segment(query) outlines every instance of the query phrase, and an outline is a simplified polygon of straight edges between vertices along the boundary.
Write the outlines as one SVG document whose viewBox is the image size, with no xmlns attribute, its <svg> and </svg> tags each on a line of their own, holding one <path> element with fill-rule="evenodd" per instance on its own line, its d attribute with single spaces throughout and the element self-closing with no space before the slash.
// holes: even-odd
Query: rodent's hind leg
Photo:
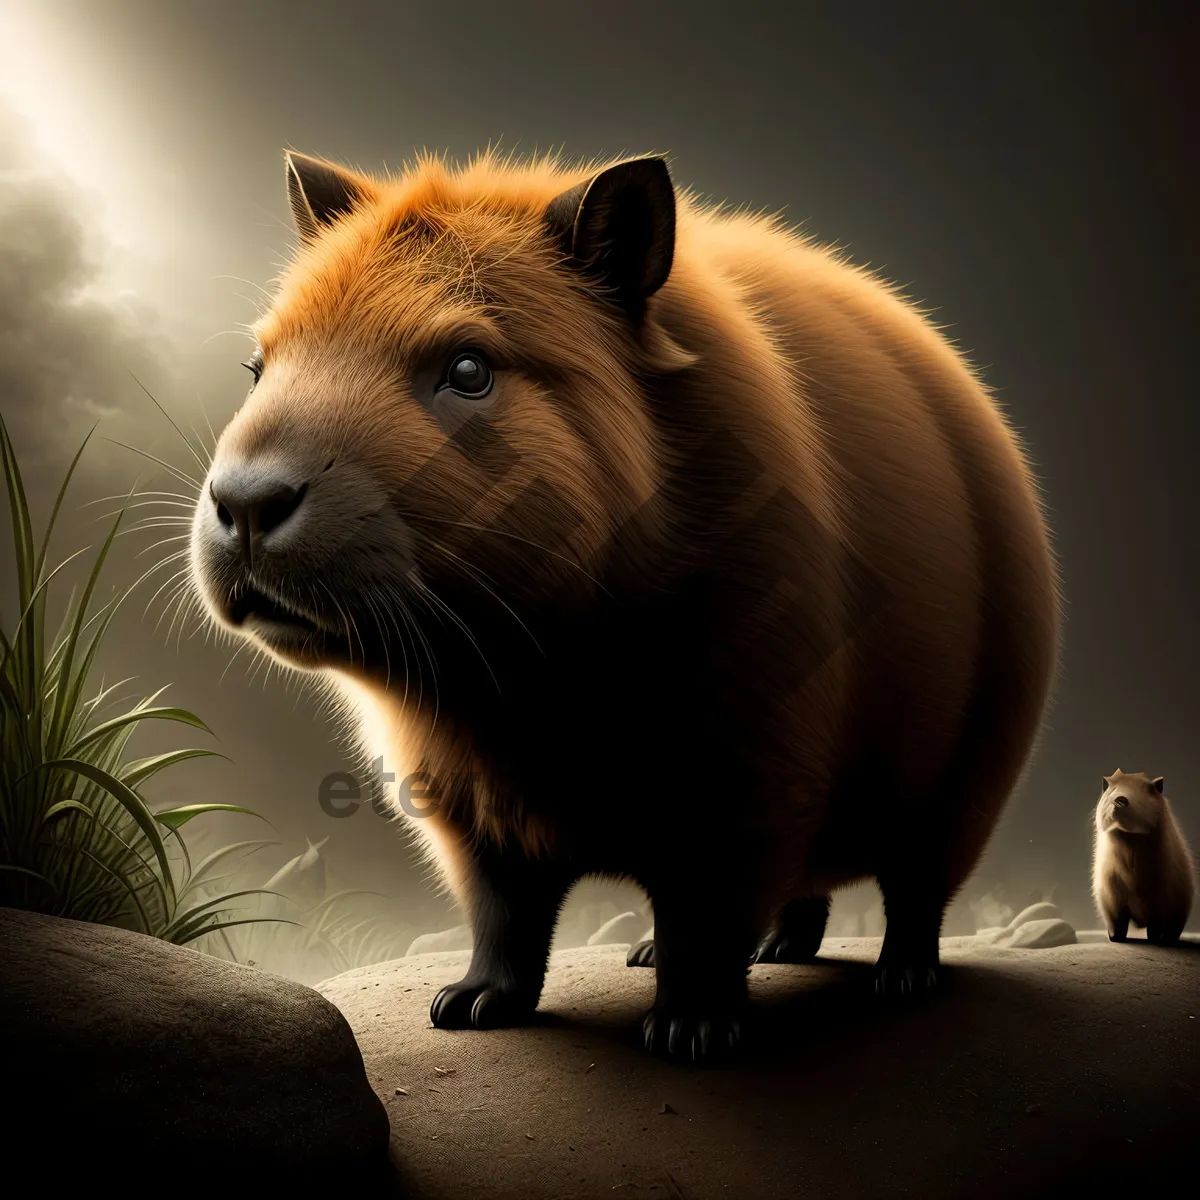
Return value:
<svg viewBox="0 0 1200 1200">
<path fill-rule="evenodd" d="M 494 1028 L 523 1023 L 532 1015 L 540 998 L 557 911 L 571 881 L 566 873 L 547 863 L 489 846 L 475 852 L 467 863 L 467 885 L 473 937 L 473 955 L 465 978 L 441 989 L 431 1004 L 430 1019 L 435 1027 L 447 1029 Z"/>
<path fill-rule="evenodd" d="M 790 900 L 784 904 L 768 932 L 755 951 L 752 960 L 756 963 L 786 963 L 797 964 L 811 962 L 816 956 L 824 937 L 829 914 L 830 900 L 828 896 Z"/>
<path fill-rule="evenodd" d="M 906 1000 L 930 995 L 937 988 L 939 963 L 939 938 L 947 899 L 943 891 L 931 887 L 921 879 L 919 870 L 900 878 L 881 876 L 879 882 L 883 895 L 886 917 L 885 936 L 875 971 L 875 993 L 882 998 Z"/>
<path fill-rule="evenodd" d="M 751 963 L 810 963 L 816 956 L 824 937 L 829 913 L 830 899 L 826 896 L 791 900 L 784 905 L 766 935 L 755 949 L 751 957 Z M 656 964 L 654 939 L 647 939 L 632 945 L 627 955 L 627 966 L 654 968 Z"/>
<path fill-rule="evenodd" d="M 1146 928 L 1146 938 L 1149 943 L 1167 946 L 1179 943 L 1183 929 L 1183 925 L 1173 925 L 1169 926 L 1151 921 Z"/>
<path fill-rule="evenodd" d="M 740 1042 L 747 995 L 748 958 L 754 941 L 753 922 L 725 896 L 714 894 L 711 872 L 697 872 L 693 884 L 675 880 L 664 890 L 652 889 L 655 919 L 654 958 L 657 980 L 656 1002 L 642 1024 L 646 1048 L 654 1054 L 671 1059 L 706 1064 L 732 1057 Z"/>
<path fill-rule="evenodd" d="M 1127 910 L 1123 910 L 1113 915 L 1106 915 L 1108 937 L 1111 942 L 1123 942 L 1127 940 L 1130 915 Z"/>
</svg>

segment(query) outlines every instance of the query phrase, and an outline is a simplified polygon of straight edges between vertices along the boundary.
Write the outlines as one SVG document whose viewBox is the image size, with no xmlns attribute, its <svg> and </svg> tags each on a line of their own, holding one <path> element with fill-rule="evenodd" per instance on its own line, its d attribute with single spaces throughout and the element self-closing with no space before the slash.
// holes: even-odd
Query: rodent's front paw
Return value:
<svg viewBox="0 0 1200 1200">
<path fill-rule="evenodd" d="M 741 1022 L 738 1016 L 728 1012 L 699 1013 L 678 1011 L 670 1005 L 656 1005 L 643 1020 L 644 1045 L 652 1053 L 672 1060 L 707 1065 L 735 1058 L 741 1038 Z"/>
<path fill-rule="evenodd" d="M 435 1027 L 445 1029 L 493 1029 L 525 1023 L 536 1007 L 536 1001 L 486 982 L 471 982 L 465 980 L 443 987 L 433 1000 L 430 1011 L 430 1020 Z"/>
</svg>

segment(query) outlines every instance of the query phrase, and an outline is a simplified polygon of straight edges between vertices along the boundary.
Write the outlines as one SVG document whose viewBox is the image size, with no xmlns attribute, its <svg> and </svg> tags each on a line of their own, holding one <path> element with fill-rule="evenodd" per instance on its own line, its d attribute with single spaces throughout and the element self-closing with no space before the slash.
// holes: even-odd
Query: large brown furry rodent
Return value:
<svg viewBox="0 0 1200 1200">
<path fill-rule="evenodd" d="M 1093 872 L 1093 895 L 1112 941 L 1125 941 L 1130 923 L 1145 930 L 1148 941 L 1157 944 L 1177 943 L 1190 915 L 1194 892 L 1194 862 L 1165 794 L 1163 776 L 1152 779 L 1144 773 L 1125 773 L 1118 769 L 1113 775 L 1103 777 L 1104 789 L 1095 809 L 1095 830 Z"/>
<path fill-rule="evenodd" d="M 974 867 L 1033 744 L 1056 664 L 1057 575 L 1034 482 L 1015 435 L 973 370 L 929 321 L 888 286 L 766 218 L 708 210 L 675 189 L 661 157 L 580 168 L 483 158 L 457 171 L 431 158 L 384 180 L 290 153 L 286 173 L 301 245 L 256 333 L 253 390 L 222 436 L 194 518 L 193 559 L 198 588 L 215 619 L 294 667 L 320 673 L 351 706 L 365 744 L 399 780 L 423 772 L 421 805 L 392 791 L 474 925 L 474 955 L 466 977 L 437 996 L 431 1016 L 438 1027 L 491 1026 L 525 1020 L 538 1003 L 556 911 L 575 880 L 590 873 L 635 879 L 654 904 L 654 946 L 658 995 L 644 1027 L 652 1051 L 705 1060 L 731 1051 L 740 1036 L 749 960 L 802 961 L 819 947 L 831 889 L 874 876 L 885 897 L 888 924 L 876 980 L 885 995 L 922 991 L 934 984 L 943 909 Z"/>
</svg>

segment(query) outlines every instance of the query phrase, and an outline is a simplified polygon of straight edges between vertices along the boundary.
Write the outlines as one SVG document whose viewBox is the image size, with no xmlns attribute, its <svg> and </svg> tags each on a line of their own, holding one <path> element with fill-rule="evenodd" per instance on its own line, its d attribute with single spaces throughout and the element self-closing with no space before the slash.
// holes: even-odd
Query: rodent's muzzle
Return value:
<svg viewBox="0 0 1200 1200">
<path fill-rule="evenodd" d="M 239 628 L 247 625 L 256 632 L 316 634 L 328 626 L 317 606 L 301 598 L 305 590 L 298 586 L 302 578 L 305 543 L 311 539 L 314 514 L 307 502 L 311 480 L 298 480 L 275 465 L 239 461 L 215 467 L 198 502 L 194 532 L 195 566 L 215 607 L 229 624 Z"/>
<path fill-rule="evenodd" d="M 1153 824 L 1139 806 L 1132 804 L 1127 796 L 1117 795 L 1101 801 L 1099 816 L 1103 830 L 1108 833 L 1119 832 L 1125 834 L 1141 834 L 1149 832 Z"/>
<path fill-rule="evenodd" d="M 295 446 L 290 453 L 255 454 L 219 453 L 197 502 L 192 531 L 192 563 L 195 580 L 214 617 L 227 628 L 253 634 L 278 651 L 294 651 L 306 659 L 344 657 L 347 623 L 353 623 L 357 598 L 396 585 L 411 567 L 411 534 L 372 475 L 355 462 L 333 459 L 322 465 L 314 447 L 304 451 Z"/>
</svg>

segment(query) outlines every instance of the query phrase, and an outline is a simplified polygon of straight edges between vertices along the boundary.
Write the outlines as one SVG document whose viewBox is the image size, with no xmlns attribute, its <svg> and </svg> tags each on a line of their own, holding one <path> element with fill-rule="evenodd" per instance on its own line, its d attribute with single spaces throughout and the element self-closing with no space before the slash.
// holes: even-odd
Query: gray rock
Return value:
<svg viewBox="0 0 1200 1200">
<path fill-rule="evenodd" d="M 315 991 L 290 981 L 131 931 L 0 908 L 0 1059 L 5 1065 L 7 1167 L 43 1174 L 48 1170 L 87 1173 L 120 1145 L 135 1157 L 138 1168 L 189 1165 L 197 1180 L 262 1179 L 308 1187 L 316 1180 L 373 1179 L 387 1171 L 388 1118 L 368 1082 L 355 1036 L 337 1008 Z"/>
<path fill-rule="evenodd" d="M 1007 927 L 990 927 L 978 930 L 974 937 L 989 943 L 995 943 L 1007 937 L 1010 931 Z"/>
<path fill-rule="evenodd" d="M 472 949 L 473 943 L 470 925 L 464 924 L 446 930 L 421 935 L 414 939 L 406 953 L 406 957 L 420 954 L 445 952 Z"/>
<path fill-rule="evenodd" d="M 1077 942 L 1075 931 L 1065 920 L 1054 918 L 1028 921 L 1017 927 L 1009 937 L 999 944 L 1014 948 L 1042 948 L 1073 944 Z"/>
<path fill-rule="evenodd" d="M 564 907 L 556 923 L 553 944 L 558 949 L 583 947 L 592 933 L 611 918 L 625 911 L 613 901 L 603 900 L 586 903 L 576 903 L 573 897 Z"/>
<path fill-rule="evenodd" d="M 608 920 L 587 939 L 587 946 L 622 944 L 629 945 L 639 939 L 644 927 L 645 916 L 632 911 L 628 911 Z"/>
<path fill-rule="evenodd" d="M 1009 932 L 1013 932 L 1019 927 L 1031 922 L 1055 919 L 1061 919 L 1062 915 L 1057 906 L 1052 903 L 1044 901 L 1030 905 L 1017 914 L 1007 926 Z"/>
</svg>

